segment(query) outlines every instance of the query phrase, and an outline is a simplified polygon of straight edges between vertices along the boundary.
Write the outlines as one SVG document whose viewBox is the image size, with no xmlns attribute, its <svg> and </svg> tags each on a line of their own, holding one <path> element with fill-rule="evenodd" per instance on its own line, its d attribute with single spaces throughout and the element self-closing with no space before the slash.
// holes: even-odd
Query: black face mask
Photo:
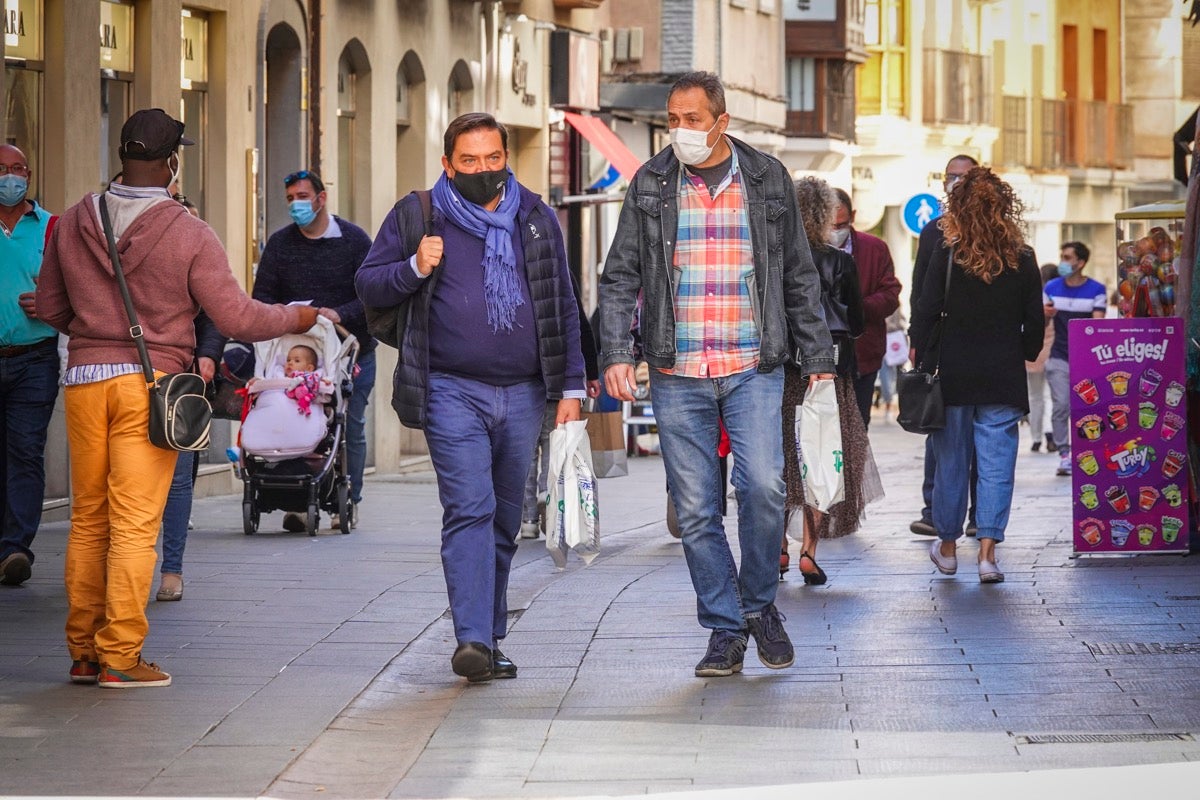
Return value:
<svg viewBox="0 0 1200 800">
<path fill-rule="evenodd" d="M 461 196 L 466 200 L 472 203 L 483 206 L 488 204 L 498 196 L 506 184 L 509 171 L 505 168 L 500 170 L 472 173 L 456 172 L 451 180 Z"/>
</svg>

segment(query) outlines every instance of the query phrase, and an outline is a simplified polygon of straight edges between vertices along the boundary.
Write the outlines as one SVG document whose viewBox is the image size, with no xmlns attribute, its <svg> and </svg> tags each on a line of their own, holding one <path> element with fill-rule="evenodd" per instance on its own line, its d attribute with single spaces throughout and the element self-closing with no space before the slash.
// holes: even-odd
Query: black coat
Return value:
<svg viewBox="0 0 1200 800">
<path fill-rule="evenodd" d="M 1027 248 L 1020 253 L 1017 269 L 1006 269 L 989 284 L 967 274 L 958 264 L 953 267 L 948 294 L 945 285 L 950 249 L 939 246 L 933 253 L 918 300 L 910 330 L 910 340 L 918 352 L 918 364 L 928 358 L 937 360 L 940 349 L 939 369 L 945 404 L 952 406 L 1002 404 L 1029 411 L 1025 361 L 1035 361 L 1044 343 L 1044 317 L 1040 273 L 1033 252 Z M 932 332 L 944 307 L 946 312 L 941 345 L 927 354 Z M 926 360 L 925 367 L 931 369 L 933 364 Z"/>
<path fill-rule="evenodd" d="M 819 245 L 812 248 L 812 255 L 821 281 L 821 306 L 825 321 L 835 346 L 837 375 L 853 378 L 856 373 L 854 339 L 861 335 L 865 327 L 865 318 L 861 291 L 856 264 L 853 257 L 841 250 L 828 245 Z"/>
</svg>

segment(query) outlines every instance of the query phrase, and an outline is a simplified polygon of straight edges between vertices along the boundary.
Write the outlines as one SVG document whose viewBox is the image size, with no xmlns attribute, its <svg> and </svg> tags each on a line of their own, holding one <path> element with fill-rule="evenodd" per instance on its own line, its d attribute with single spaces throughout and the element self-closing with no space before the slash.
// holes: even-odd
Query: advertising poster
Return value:
<svg viewBox="0 0 1200 800">
<path fill-rule="evenodd" d="M 1074 551 L 1079 554 L 1173 552 L 1188 550 L 1187 461 L 1185 397 L 1184 334 L 1180 318 L 1086 319 L 1070 321 L 1069 359 L 1071 380 L 1071 435 L 1073 530 Z"/>
</svg>

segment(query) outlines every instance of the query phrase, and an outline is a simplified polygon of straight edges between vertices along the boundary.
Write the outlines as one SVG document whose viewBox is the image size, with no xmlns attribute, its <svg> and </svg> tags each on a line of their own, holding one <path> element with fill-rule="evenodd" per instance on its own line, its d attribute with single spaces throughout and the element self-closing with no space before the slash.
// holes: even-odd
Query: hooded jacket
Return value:
<svg viewBox="0 0 1200 800">
<path fill-rule="evenodd" d="M 151 205 L 120 230 L 117 249 L 153 367 L 166 373 L 183 371 L 192 363 L 195 346 L 194 320 L 202 308 L 221 332 L 238 340 L 257 341 L 273 338 L 295 329 L 300 323 L 299 310 L 281 305 L 267 305 L 250 299 L 237 283 L 218 237 L 206 223 L 190 215 L 182 205 L 168 200 Z M 68 367 L 90 364 L 132 364 L 141 363 L 109 256 L 107 240 L 96 207 L 96 196 L 90 193 L 63 214 L 47 246 L 35 298 L 37 317 L 68 336 Z M 126 201 L 108 194 L 109 215 L 116 219 Z"/>
</svg>

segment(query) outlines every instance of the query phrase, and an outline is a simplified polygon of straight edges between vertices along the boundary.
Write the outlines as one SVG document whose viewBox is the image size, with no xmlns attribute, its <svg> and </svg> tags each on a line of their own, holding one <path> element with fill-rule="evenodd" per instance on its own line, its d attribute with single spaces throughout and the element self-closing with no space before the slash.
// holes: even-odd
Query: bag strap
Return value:
<svg viewBox="0 0 1200 800">
<path fill-rule="evenodd" d="M 431 190 L 425 189 L 421 190 L 414 190 L 418 200 L 422 215 L 426 236 L 430 236 L 434 235 L 432 220 L 432 211 Z"/>
<path fill-rule="evenodd" d="M 153 386 L 156 382 L 140 324 L 129 292 L 121 264 L 104 193 L 99 196 L 99 207 L 102 224 L 107 240 L 110 258 L 130 323 L 129 332 L 137 347 L 141 359 L 143 370 L 148 387 Z"/>
</svg>

